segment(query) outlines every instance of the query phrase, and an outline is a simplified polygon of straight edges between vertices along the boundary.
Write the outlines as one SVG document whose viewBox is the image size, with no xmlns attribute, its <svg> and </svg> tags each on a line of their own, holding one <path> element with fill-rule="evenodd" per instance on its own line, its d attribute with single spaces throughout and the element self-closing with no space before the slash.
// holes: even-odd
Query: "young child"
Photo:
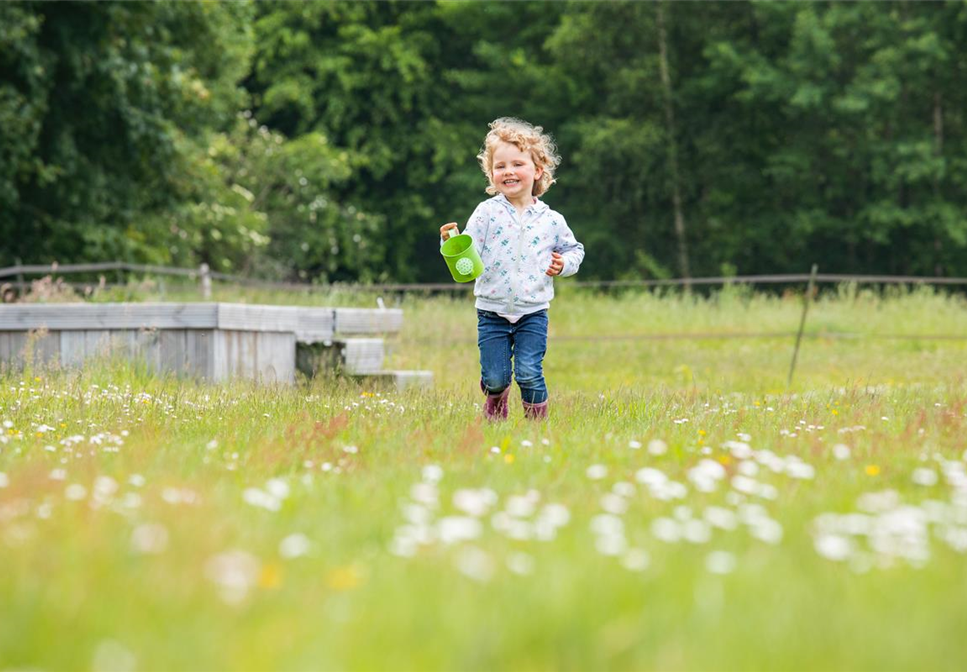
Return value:
<svg viewBox="0 0 967 672">
<path fill-rule="evenodd" d="M 548 395 L 542 368 L 547 340 L 549 304 L 554 295 L 553 277 L 575 275 L 584 257 L 584 250 L 567 225 L 563 216 L 551 209 L 537 197 L 545 193 L 555 181 L 554 173 L 560 161 L 555 145 L 541 127 L 514 118 L 501 118 L 493 121 L 477 159 L 490 184 L 485 190 L 494 197 L 479 204 L 469 219 L 463 232 L 472 236 L 484 266 L 484 272 L 475 282 L 481 374 L 480 387 L 487 396 L 483 412 L 488 420 L 507 419 L 512 370 L 520 388 L 525 416 L 532 419 L 545 419 L 548 413 Z M 441 226 L 441 238 L 458 225 L 452 222 Z"/>
</svg>

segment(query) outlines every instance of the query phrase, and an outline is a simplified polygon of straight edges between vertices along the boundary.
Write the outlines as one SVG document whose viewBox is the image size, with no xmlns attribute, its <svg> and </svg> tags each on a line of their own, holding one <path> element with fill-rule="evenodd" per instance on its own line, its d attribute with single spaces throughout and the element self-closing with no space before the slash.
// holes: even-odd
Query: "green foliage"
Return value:
<svg viewBox="0 0 967 672">
<path fill-rule="evenodd" d="M 305 280 L 442 280 L 446 273 L 436 257 L 438 225 L 463 220 L 484 195 L 485 182 L 474 159 L 489 120 L 513 114 L 542 125 L 555 135 L 563 157 L 558 184 L 547 196 L 589 248 L 582 277 L 652 277 L 678 272 L 671 194 L 680 193 L 693 274 L 714 274 L 727 263 L 738 273 L 804 271 L 816 260 L 828 271 L 966 275 L 967 258 L 965 94 L 967 2 L 807 3 L 760 2 L 664 4 L 674 133 L 665 115 L 655 3 L 423 2 L 180 3 L 5 3 L 0 6 L 0 254 L 0 263 L 115 258 L 193 265 L 207 260 L 214 268 Z M 243 129 L 236 119 L 244 111 L 265 127 Z M 678 185 L 668 164 L 671 150 L 678 156 Z"/>
<path fill-rule="evenodd" d="M 0 166 L 0 235 L 5 241 L 0 258 L 7 263 L 15 256 L 38 261 L 122 258 L 162 261 L 168 258 L 165 232 L 144 225 L 144 217 L 179 205 L 179 173 L 194 152 L 203 151 L 205 131 L 232 118 L 244 98 L 236 83 L 248 66 L 250 6 L 244 3 L 28 3 L 3 5 L 0 38 L 4 76 L 0 84 Z"/>
</svg>

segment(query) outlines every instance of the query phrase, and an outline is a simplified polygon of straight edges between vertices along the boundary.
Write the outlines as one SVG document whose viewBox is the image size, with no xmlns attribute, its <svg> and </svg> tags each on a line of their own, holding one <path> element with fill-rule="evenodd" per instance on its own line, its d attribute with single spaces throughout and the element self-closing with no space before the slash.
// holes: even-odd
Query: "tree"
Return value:
<svg viewBox="0 0 967 672">
<path fill-rule="evenodd" d="M 171 257 L 170 247 L 178 242 L 166 229 L 150 227 L 158 215 L 180 202 L 186 191 L 180 177 L 199 151 L 204 151 L 208 131 L 232 120 L 244 97 L 236 83 L 246 69 L 252 34 L 247 28 L 251 7 L 248 3 L 202 4 L 171 2 L 143 3 L 27 3 L 0 6 L 0 135 L 0 234 L 5 242 L 0 252 L 0 262 L 9 263 L 16 257 L 41 261 L 121 258 L 164 262 Z"/>
</svg>

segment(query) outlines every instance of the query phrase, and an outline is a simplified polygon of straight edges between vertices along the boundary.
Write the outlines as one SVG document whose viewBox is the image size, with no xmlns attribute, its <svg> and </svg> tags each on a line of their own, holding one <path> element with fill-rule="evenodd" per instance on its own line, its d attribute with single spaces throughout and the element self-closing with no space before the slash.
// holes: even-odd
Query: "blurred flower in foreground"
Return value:
<svg viewBox="0 0 967 672">
<path fill-rule="evenodd" d="M 242 602 L 260 575 L 261 564 L 258 558 L 249 553 L 239 550 L 233 550 L 211 557 L 206 564 L 206 576 L 220 588 L 220 596 L 226 603 L 234 605 Z"/>
<path fill-rule="evenodd" d="M 157 554 L 161 553 L 166 549 L 168 542 L 168 534 L 167 530 L 163 525 L 155 523 L 146 523 L 137 526 L 132 532 L 131 541 L 132 550 L 139 553 L 146 554 Z"/>
</svg>

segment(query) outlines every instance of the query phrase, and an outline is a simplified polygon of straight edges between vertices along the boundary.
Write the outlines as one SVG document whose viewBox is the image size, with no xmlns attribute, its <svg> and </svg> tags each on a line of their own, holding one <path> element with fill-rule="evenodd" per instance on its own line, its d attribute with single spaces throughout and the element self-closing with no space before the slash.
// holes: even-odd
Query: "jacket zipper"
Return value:
<svg viewBox="0 0 967 672">
<path fill-rule="evenodd" d="M 512 313 L 515 303 L 516 297 L 517 283 L 520 265 L 524 228 L 523 226 L 524 216 L 517 216 L 516 208 L 513 208 L 513 215 L 518 223 L 519 229 L 517 253 L 515 264 L 514 273 L 512 279 L 510 300 L 508 306 L 508 312 Z"/>
</svg>

